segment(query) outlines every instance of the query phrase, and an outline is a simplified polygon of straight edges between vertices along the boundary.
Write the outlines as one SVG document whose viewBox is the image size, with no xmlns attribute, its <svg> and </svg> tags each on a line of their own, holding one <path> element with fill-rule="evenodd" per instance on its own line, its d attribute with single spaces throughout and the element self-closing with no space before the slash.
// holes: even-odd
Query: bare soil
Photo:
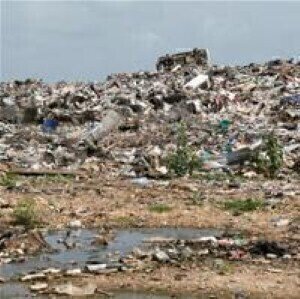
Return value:
<svg viewBox="0 0 300 299">
<path fill-rule="evenodd" d="M 297 250 L 300 240 L 299 228 L 300 224 L 300 181 L 296 179 L 285 181 L 280 180 L 272 181 L 260 179 L 241 181 L 237 188 L 232 187 L 227 180 L 195 178 L 191 179 L 175 179 L 168 181 L 157 180 L 147 187 L 138 186 L 127 179 L 106 175 L 104 170 L 103 175 L 96 178 L 85 177 L 78 178 L 26 177 L 17 178 L 21 183 L 11 191 L 2 186 L 0 197 L 10 205 L 1 211 L 1 227 L 6 228 L 13 226 L 12 212 L 17 202 L 25 198 L 34 198 L 41 226 L 48 228 L 64 228 L 73 220 L 80 220 L 85 227 L 104 227 L 109 229 L 131 227 L 171 227 L 218 228 L 228 231 L 238 231 L 252 239 L 265 239 L 290 244 Z M 103 289 L 111 290 L 120 288 L 137 290 L 166 291 L 172 294 L 183 293 L 201 294 L 205 293 L 226 294 L 234 294 L 240 292 L 259 298 L 299 298 L 300 288 L 299 251 L 293 259 L 284 261 L 263 259 L 250 262 L 239 262 L 228 261 L 228 272 L 220 274 L 209 260 L 194 264 L 188 263 L 178 267 L 167 265 L 158 265 L 151 271 L 116 273 L 109 275 L 88 276 L 82 279 L 96 282 Z M 246 199 L 248 198 L 266 200 L 270 198 L 278 199 L 276 204 L 266 206 L 257 210 L 236 215 L 232 212 L 224 209 L 224 201 L 231 199 Z M 150 208 L 157 204 L 169 207 L 167 211 L 161 213 Z M 276 221 L 281 218 L 290 220 L 288 225 L 276 226 Z M 36 238 L 31 238 L 31 246 Z M 18 241 L 13 246 L 19 246 Z"/>
</svg>

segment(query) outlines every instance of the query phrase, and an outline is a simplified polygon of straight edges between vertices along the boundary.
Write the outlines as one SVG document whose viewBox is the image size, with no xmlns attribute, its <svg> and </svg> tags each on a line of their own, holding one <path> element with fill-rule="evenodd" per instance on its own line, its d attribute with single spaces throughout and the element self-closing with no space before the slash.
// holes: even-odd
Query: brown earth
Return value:
<svg viewBox="0 0 300 299">
<path fill-rule="evenodd" d="M 31 198 L 35 200 L 40 222 L 45 228 L 64 228 L 74 219 L 80 220 L 85 227 L 121 228 L 126 227 L 159 227 L 170 226 L 202 228 L 215 228 L 240 231 L 251 239 L 260 238 L 282 242 L 286 244 L 293 244 L 293 248 L 297 250 L 300 238 L 299 230 L 300 186 L 298 179 L 270 181 L 259 179 L 246 181 L 239 178 L 240 186 L 233 188 L 226 179 L 216 177 L 210 178 L 176 179 L 169 181 L 155 181 L 151 186 L 144 188 L 134 184 L 128 179 L 113 177 L 104 174 L 95 178 L 86 178 L 75 179 L 60 177 L 20 177 L 18 187 L 11 190 L 2 187 L 0 197 L 10 205 L 1 211 L 1 227 L 13 226 L 12 212 L 17 202 L 25 198 Z M 239 290 L 260 298 L 299 298 L 300 289 L 299 252 L 297 257 L 287 261 L 267 260 L 248 262 L 236 262 L 228 261 L 230 270 L 224 275 L 218 274 L 209 262 L 184 265 L 180 268 L 173 266 L 158 266 L 151 272 L 115 273 L 111 275 L 92 276 L 84 279 L 93 280 L 104 289 L 162 290 L 174 294 L 186 292 L 196 294 L 206 293 L 231 294 Z M 228 199 L 264 199 L 271 197 L 280 199 L 274 206 L 268 206 L 236 216 L 230 211 L 223 209 L 223 203 Z M 278 216 L 291 221 L 288 225 L 276 226 L 274 221 Z M 167 211 L 158 213 L 154 205 L 164 206 Z"/>
</svg>

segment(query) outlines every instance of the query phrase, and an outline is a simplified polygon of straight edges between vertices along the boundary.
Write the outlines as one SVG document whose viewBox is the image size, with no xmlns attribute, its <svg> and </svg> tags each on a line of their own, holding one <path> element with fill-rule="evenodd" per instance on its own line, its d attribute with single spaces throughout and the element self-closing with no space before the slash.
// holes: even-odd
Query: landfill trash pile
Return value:
<svg viewBox="0 0 300 299">
<path fill-rule="evenodd" d="M 164 56 L 159 57 L 157 61 L 156 66 L 157 70 L 172 70 L 172 68 L 176 67 L 175 70 L 181 66 L 191 64 L 195 64 L 199 66 L 208 66 L 210 62 L 210 55 L 208 49 L 200 49 L 196 48 L 191 51 L 182 52 L 173 54 L 172 55 L 168 54 Z"/>
<path fill-rule="evenodd" d="M 194 63 L 176 65 L 171 69 L 149 72 L 121 73 L 108 76 L 106 81 L 95 83 L 72 83 L 60 82 L 53 84 L 47 84 L 37 80 L 2 82 L 0 86 L 0 161 L 14 167 L 30 169 L 60 169 L 73 170 L 83 168 L 91 163 L 95 165 L 106 160 L 115 163 L 118 173 L 132 177 L 166 175 L 168 169 L 165 160 L 176 147 L 176 130 L 178 121 L 184 122 L 187 126 L 188 142 L 202 162 L 204 171 L 241 171 L 241 165 L 245 175 L 250 177 L 256 173 L 247 166 L 247 162 L 255 151 L 262 151 L 262 136 L 273 132 L 283 147 L 283 173 L 299 172 L 300 164 L 300 64 L 290 60 L 276 60 L 261 64 L 252 64 L 245 66 L 234 66 L 198 65 Z"/>
</svg>

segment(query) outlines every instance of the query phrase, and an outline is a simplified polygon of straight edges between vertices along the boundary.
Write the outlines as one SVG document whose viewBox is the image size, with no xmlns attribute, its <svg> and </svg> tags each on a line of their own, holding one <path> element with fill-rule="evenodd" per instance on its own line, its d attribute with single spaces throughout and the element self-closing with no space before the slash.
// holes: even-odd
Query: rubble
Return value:
<svg viewBox="0 0 300 299">
<path fill-rule="evenodd" d="M 159 58 L 156 65 L 157 70 L 168 70 L 174 72 L 175 72 L 180 69 L 181 66 L 183 66 L 191 64 L 195 64 L 199 66 L 207 66 L 210 62 L 210 55 L 208 50 L 206 49 L 200 49 L 196 48 L 191 51 L 182 52 L 173 54 L 171 55 L 167 54 L 166 56 L 159 57 Z"/>
<path fill-rule="evenodd" d="M 21 281 L 32 283 L 31 290 L 39 292 L 49 288 L 51 278 L 111 276 L 137 271 L 150 271 L 157 267 L 189 267 L 188 262 L 198 262 L 202 265 L 213 258 L 217 273 L 224 273 L 228 262 L 246 261 L 250 263 L 297 263 L 299 256 L 297 245 L 298 219 L 291 207 L 297 209 L 298 185 L 300 166 L 299 96 L 300 92 L 300 65 L 290 60 L 230 67 L 210 65 L 207 51 L 182 53 L 158 59 L 158 71 L 112 74 L 103 82 L 86 83 L 82 82 L 72 83 L 61 82 L 50 84 L 35 80 L 4 82 L 0 84 L 0 182 L 3 192 L 0 199 L 1 217 L 7 221 L 0 231 L 0 266 L 26 261 L 27 255 L 44 250 L 50 253 L 52 249 L 39 233 L 7 228 L 17 202 L 23 195 L 36 194 L 35 202 L 45 214 L 45 227 L 68 228 L 56 244 L 63 253 L 84 248 L 92 252 L 98 247 L 110 251 L 113 238 L 109 232 L 103 231 L 94 238 L 87 238 L 89 243 L 77 243 L 70 235 L 71 230 L 80 232 L 83 228 L 106 224 L 114 227 L 142 227 L 153 226 L 232 227 L 244 230 L 253 236 L 245 237 L 212 235 L 184 240 L 176 237 L 151 238 L 131 253 L 123 256 L 110 252 L 109 260 L 73 261 L 61 269 L 51 268 L 29 272 L 21 277 Z M 275 181 L 263 181 L 257 157 L 266 157 L 267 153 L 263 137 L 273 133 L 282 147 L 283 160 Z M 168 160 L 178 147 L 177 123 L 186 123 L 183 157 L 188 153 L 194 158 L 187 162 L 199 162 L 196 175 L 188 171 L 184 172 L 184 178 L 171 180 L 173 175 Z M 262 201 L 261 208 L 256 211 L 235 215 L 221 210 L 226 199 L 245 201 L 249 199 Z M 61 284 L 51 289 L 54 293 L 72 296 L 93 294 L 99 292 L 94 285 L 86 287 Z M 172 208 L 171 214 L 154 212 L 149 209 L 154 202 Z M 62 181 L 71 177 L 71 182 L 38 183 L 44 177 L 48 180 L 54 179 Z"/>
<path fill-rule="evenodd" d="M 16 167 L 36 170 L 43 169 L 57 169 L 74 170 L 84 166 L 89 157 L 93 157 L 95 163 L 107 159 L 128 166 L 138 177 L 140 172 L 145 175 L 161 172 L 166 175 L 162 159 L 167 156 L 170 148 L 174 146 L 174 120 L 184 120 L 188 125 L 189 143 L 200 153 L 210 153 L 205 160 L 204 168 L 208 170 L 221 168 L 226 171 L 227 167 L 245 163 L 263 134 L 274 131 L 284 146 L 284 159 L 286 168 L 290 171 L 297 169 L 299 137 L 298 115 L 299 105 L 300 75 L 299 65 L 290 61 L 282 61 L 280 65 L 266 64 L 231 67 L 212 66 L 189 63 L 183 64 L 175 71 L 164 70 L 157 72 L 120 73 L 109 76 L 104 83 L 64 83 L 48 84 L 35 80 L 1 82 L 0 161 Z M 151 164 L 154 158 L 151 152 L 150 147 L 156 147 L 157 151 L 155 165 Z M 7 113 L 7 109 L 15 109 L 21 117 L 16 120 L 11 112 Z M 125 125 L 138 121 L 138 126 Z M 140 136 L 133 140 L 131 136 Z"/>
</svg>

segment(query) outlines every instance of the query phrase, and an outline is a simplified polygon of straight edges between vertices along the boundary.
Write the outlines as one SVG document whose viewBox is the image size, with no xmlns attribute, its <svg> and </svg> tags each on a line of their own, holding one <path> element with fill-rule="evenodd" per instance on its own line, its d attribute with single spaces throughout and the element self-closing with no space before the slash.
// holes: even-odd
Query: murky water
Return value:
<svg viewBox="0 0 300 299">
<path fill-rule="evenodd" d="M 206 236 L 218 236 L 222 232 L 215 230 L 206 230 L 182 228 L 159 228 L 157 229 L 143 229 L 121 230 L 117 232 L 114 239 L 107 246 L 93 245 L 93 242 L 99 234 L 96 230 L 81 229 L 71 231 L 68 240 L 77 245 L 72 249 L 66 249 L 65 245 L 60 241 L 66 237 L 66 231 L 60 231 L 50 232 L 45 235 L 45 239 L 55 251 L 52 253 L 42 253 L 36 256 L 31 257 L 26 261 L 22 263 L 15 263 L 5 264 L 0 266 L 0 276 L 8 278 L 15 278 L 19 275 L 25 274 L 31 271 L 39 271 L 50 267 L 54 267 L 62 269 L 83 268 L 85 264 L 93 262 L 101 263 L 111 261 L 112 257 L 108 258 L 108 254 L 118 253 L 120 256 L 130 253 L 135 247 L 140 246 L 149 238 L 158 237 L 170 238 L 186 240 Z M 8 283 L 0 285 L 0 299 L 19 298 L 31 298 L 32 296 L 26 285 L 19 283 Z M 114 292 L 115 299 L 168 299 L 172 297 L 159 294 L 139 293 L 126 291 L 118 292 Z M 102 298 L 104 296 L 96 295 L 92 298 Z M 188 296 L 177 298 L 193 298 Z M 42 296 L 37 297 L 38 298 L 47 298 Z"/>
<path fill-rule="evenodd" d="M 29 290 L 24 285 L 16 283 L 7 284 L 0 287 L 0 299 L 16 299 L 33 298 L 33 297 Z M 164 294 L 155 294 L 142 292 L 124 291 L 116 291 L 112 293 L 114 299 L 168 299 L 175 298 L 168 295 Z M 188 295 L 183 295 L 176 297 L 178 299 L 195 299 L 195 297 Z M 96 294 L 87 298 L 99 299 L 106 298 L 105 296 Z M 35 295 L 34 298 L 40 299 L 49 298 L 49 297 L 41 295 Z M 71 298 L 69 297 L 61 296 L 58 298 Z M 79 297 L 82 298 L 84 297 Z M 202 297 L 205 298 L 207 297 Z"/>
<path fill-rule="evenodd" d="M 61 231 L 51 232 L 46 235 L 45 239 L 56 252 L 50 253 L 44 253 L 31 257 L 27 261 L 20 263 L 15 263 L 5 264 L 0 266 L 0 276 L 10 278 L 19 275 L 25 274 L 31 271 L 36 271 L 45 269 L 50 267 L 54 267 L 62 269 L 82 268 L 87 263 L 105 263 L 109 261 L 107 254 L 118 253 L 122 256 L 132 251 L 135 247 L 139 246 L 146 240 L 153 237 L 160 237 L 180 239 L 190 239 L 205 236 L 212 236 L 220 235 L 220 232 L 216 230 L 206 230 L 183 228 L 159 228 L 157 229 L 145 229 L 123 230 L 118 231 L 114 239 L 110 242 L 108 246 L 93 245 L 93 240 L 100 234 L 95 230 L 89 230 L 85 229 L 72 231 L 68 240 L 76 244 L 75 248 L 67 250 L 60 241 L 64 239 L 66 235 L 66 231 Z"/>
<path fill-rule="evenodd" d="M 36 256 L 30 257 L 25 262 L 5 264 L 0 266 L 0 276 L 9 278 L 18 275 L 51 267 L 55 267 L 63 269 L 69 269 L 82 267 L 89 262 L 97 262 L 99 263 L 108 261 L 107 254 L 118 253 L 122 256 L 129 253 L 136 247 L 139 246 L 146 240 L 153 237 L 160 237 L 180 239 L 187 239 L 198 238 L 204 236 L 215 236 L 221 233 L 216 230 L 204 230 L 184 228 L 159 228 L 157 229 L 145 229 L 121 230 L 117 232 L 115 238 L 110 242 L 108 246 L 93 245 L 93 242 L 98 234 L 97 230 L 89 230 L 85 229 L 72 231 L 68 240 L 77 245 L 72 249 L 68 249 L 60 242 L 66 237 L 66 231 L 61 231 L 51 232 L 46 235 L 45 239 L 56 252 L 50 253 L 43 253 Z"/>
</svg>

